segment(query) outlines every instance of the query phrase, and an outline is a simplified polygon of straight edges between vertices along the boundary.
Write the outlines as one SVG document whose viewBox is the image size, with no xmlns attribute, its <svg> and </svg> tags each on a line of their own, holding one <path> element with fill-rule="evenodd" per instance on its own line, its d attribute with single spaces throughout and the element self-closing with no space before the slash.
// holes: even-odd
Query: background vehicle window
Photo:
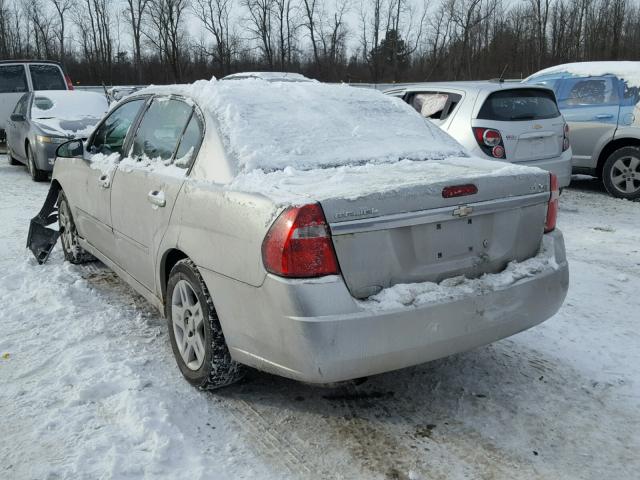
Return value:
<svg viewBox="0 0 640 480">
<path fill-rule="evenodd" d="M 122 154 L 123 145 L 130 127 L 135 120 L 138 113 L 145 100 L 143 99 L 137 99 L 126 103 L 119 107 L 109 115 L 96 131 L 89 148 L 90 153 L 101 153 L 107 155 L 114 153 Z"/>
<path fill-rule="evenodd" d="M 570 107 L 594 105 L 604 105 L 617 104 L 618 100 L 617 85 L 612 77 L 592 77 L 588 78 L 572 78 L 564 79 L 559 100 L 561 107 Z"/>
<path fill-rule="evenodd" d="M 30 65 L 29 67 L 34 91 L 41 90 L 66 90 L 67 87 L 60 68 L 55 65 Z"/>
<path fill-rule="evenodd" d="M 440 117 L 447 102 L 448 98 L 448 94 L 438 93 L 419 93 L 414 95 L 411 103 L 415 110 L 419 112 L 423 117 L 428 118 L 440 119 Z"/>
<path fill-rule="evenodd" d="M 145 158 L 156 160 L 167 161 L 172 158 L 185 127 L 192 113 L 193 107 L 181 101 L 174 99 L 159 98 L 154 100 L 141 121 L 134 138 L 131 156 L 138 159 Z"/>
<path fill-rule="evenodd" d="M 193 162 L 198 152 L 202 140 L 203 132 L 203 128 L 202 121 L 198 114 L 194 112 L 184 133 L 180 142 L 176 155 L 175 165 L 182 168 L 189 168 Z"/>
<path fill-rule="evenodd" d="M 519 88 L 494 92 L 487 97 L 478 114 L 478 119 L 483 119 L 501 121 L 536 120 L 554 118 L 560 116 L 554 94 L 550 91 L 541 89 L 525 88 Z"/>
<path fill-rule="evenodd" d="M 28 86 L 24 66 L 20 65 L 9 65 L 7 66 L 0 66 L 0 93 L 5 93 L 28 92 Z"/>
</svg>

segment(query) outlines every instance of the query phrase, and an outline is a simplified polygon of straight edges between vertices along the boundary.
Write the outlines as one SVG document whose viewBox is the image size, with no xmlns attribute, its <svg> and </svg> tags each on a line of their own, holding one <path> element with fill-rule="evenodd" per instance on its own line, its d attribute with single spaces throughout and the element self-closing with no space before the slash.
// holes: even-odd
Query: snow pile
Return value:
<svg viewBox="0 0 640 480">
<path fill-rule="evenodd" d="M 374 193 L 383 193 L 450 180 L 462 181 L 466 179 L 491 176 L 530 174 L 533 168 L 519 165 L 481 159 L 451 158 L 426 162 L 420 161 L 402 160 L 395 163 L 354 165 L 304 171 L 289 167 L 282 170 L 267 172 L 256 170 L 238 175 L 225 188 L 232 191 L 260 193 L 278 204 L 294 203 L 298 201 L 311 198 L 317 201 L 337 197 L 353 200 Z"/>
<path fill-rule="evenodd" d="M 600 76 L 609 74 L 614 75 L 626 81 L 629 87 L 640 87 L 640 62 L 634 61 L 604 61 L 600 62 L 580 62 L 564 64 L 551 67 L 539 71 L 525 79 L 524 82 L 531 80 L 543 75 L 558 73 L 567 73 L 578 76 Z"/>
<path fill-rule="evenodd" d="M 408 105 L 398 99 L 384 95 L 377 91 L 311 82 L 268 82 L 258 78 L 234 81 L 199 81 L 191 85 L 164 87 L 150 87 L 142 92 L 170 92 L 192 97 L 202 109 L 215 118 L 227 152 L 237 163 L 237 172 L 248 172 L 255 169 L 271 171 L 294 167 L 299 170 L 371 163 L 389 163 L 404 159 L 417 160 L 438 159 L 465 155 L 463 148 L 443 131 L 425 121 Z"/>
<path fill-rule="evenodd" d="M 391 310 L 405 308 L 409 306 L 418 307 L 423 305 L 446 301 L 451 301 L 470 296 L 479 296 L 508 287 L 519 281 L 557 268 L 551 241 L 544 236 L 539 253 L 535 256 L 522 262 L 510 262 L 503 271 L 495 274 L 485 274 L 478 278 L 471 279 L 461 276 L 446 279 L 439 283 L 431 282 L 425 282 L 409 284 L 396 284 L 365 300 L 358 301 L 359 305 L 368 310 Z"/>
</svg>

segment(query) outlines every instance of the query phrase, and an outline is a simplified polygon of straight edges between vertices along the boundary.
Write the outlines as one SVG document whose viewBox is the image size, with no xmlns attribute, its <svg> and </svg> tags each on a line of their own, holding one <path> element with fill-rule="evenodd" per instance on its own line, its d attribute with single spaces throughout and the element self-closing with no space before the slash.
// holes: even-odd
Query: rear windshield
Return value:
<svg viewBox="0 0 640 480">
<path fill-rule="evenodd" d="M 481 108 L 478 114 L 478 119 L 502 121 L 535 120 L 554 118 L 560 116 L 554 95 L 551 91 L 547 91 L 538 89 L 512 89 L 492 93 L 488 97 Z"/>
<path fill-rule="evenodd" d="M 0 93 L 5 93 L 28 92 L 28 87 L 24 66 L 20 65 L 9 65 L 5 66 L 0 66 Z"/>
<path fill-rule="evenodd" d="M 30 65 L 29 67 L 34 91 L 41 90 L 66 90 L 67 88 L 66 83 L 62 75 L 60 68 L 55 65 Z"/>
</svg>

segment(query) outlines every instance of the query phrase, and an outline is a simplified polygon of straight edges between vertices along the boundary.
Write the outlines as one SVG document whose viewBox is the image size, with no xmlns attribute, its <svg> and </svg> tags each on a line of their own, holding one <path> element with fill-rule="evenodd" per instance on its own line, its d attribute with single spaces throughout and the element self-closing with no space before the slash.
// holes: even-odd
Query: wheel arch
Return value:
<svg viewBox="0 0 640 480">
<path fill-rule="evenodd" d="M 163 253 L 160 263 L 160 280 L 162 300 L 164 301 L 170 273 L 175 264 L 181 260 L 189 258 L 187 254 L 177 248 L 172 248 Z"/>
<path fill-rule="evenodd" d="M 612 153 L 621 148 L 626 147 L 635 147 L 640 148 L 640 139 L 631 137 L 624 137 L 615 139 L 606 144 L 599 154 L 596 171 L 598 177 L 602 178 L 602 173 L 604 165 L 606 161 Z"/>
</svg>

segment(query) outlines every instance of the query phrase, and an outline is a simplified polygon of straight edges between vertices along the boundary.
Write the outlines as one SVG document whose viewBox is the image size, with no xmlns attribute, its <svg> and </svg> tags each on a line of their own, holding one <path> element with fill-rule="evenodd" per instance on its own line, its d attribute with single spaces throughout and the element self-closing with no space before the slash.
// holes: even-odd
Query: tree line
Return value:
<svg viewBox="0 0 640 480">
<path fill-rule="evenodd" d="M 550 65 L 574 61 L 640 59 L 640 8 L 637 0 L 361 0 L 0 0 L 0 59 L 23 58 L 53 59 L 63 62 L 74 81 L 84 84 L 139 84 L 184 82 L 250 70 L 296 71 L 323 81 L 369 82 L 389 82 L 474 79 L 500 77 L 519 78 Z"/>
</svg>

